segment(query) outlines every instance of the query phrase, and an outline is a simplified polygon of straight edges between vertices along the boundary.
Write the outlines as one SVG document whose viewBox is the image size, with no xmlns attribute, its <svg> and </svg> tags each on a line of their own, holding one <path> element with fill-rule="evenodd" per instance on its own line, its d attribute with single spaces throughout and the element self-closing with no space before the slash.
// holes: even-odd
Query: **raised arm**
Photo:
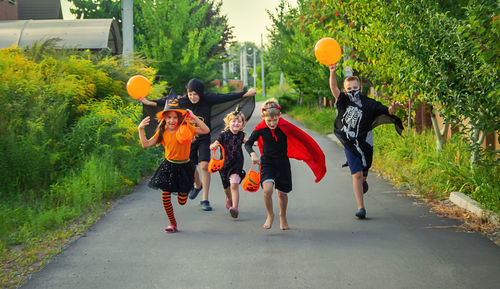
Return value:
<svg viewBox="0 0 500 289">
<path fill-rule="evenodd" d="M 145 98 L 140 98 L 139 101 L 145 105 L 152 106 L 158 106 L 157 102 L 152 101 L 148 100 Z"/>
<path fill-rule="evenodd" d="M 330 73 L 330 77 L 329 82 L 331 91 L 336 100 L 337 100 L 340 94 L 340 91 L 338 87 L 336 76 L 336 64 L 334 64 L 329 66 Z"/>
<path fill-rule="evenodd" d="M 140 141 L 143 148 L 148 148 L 154 146 L 157 142 L 157 140 L 154 136 L 149 139 L 147 139 L 144 133 L 144 126 L 145 128 L 148 124 L 149 126 L 150 118 L 148 115 L 147 117 L 142 120 L 138 127 Z"/>
<path fill-rule="evenodd" d="M 194 132 L 196 135 L 203 134 L 208 134 L 210 131 L 209 127 L 194 114 L 191 110 L 187 109 L 187 111 L 191 117 L 195 122 L 198 126 L 195 130 Z"/>
<path fill-rule="evenodd" d="M 211 93 L 204 96 L 206 102 L 210 104 L 218 104 L 244 97 L 253 96 L 257 95 L 256 94 L 256 89 L 252 88 L 247 91 L 237 92 L 233 92 L 225 94 L 213 94 Z"/>
</svg>

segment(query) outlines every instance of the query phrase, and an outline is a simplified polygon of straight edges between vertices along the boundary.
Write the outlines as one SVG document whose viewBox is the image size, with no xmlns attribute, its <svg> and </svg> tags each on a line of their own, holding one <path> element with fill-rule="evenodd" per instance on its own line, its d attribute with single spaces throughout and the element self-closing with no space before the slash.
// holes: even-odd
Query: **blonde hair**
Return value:
<svg viewBox="0 0 500 289">
<path fill-rule="evenodd" d="M 345 78 L 343 82 L 344 87 L 345 87 L 345 83 L 349 81 L 357 81 L 359 85 L 361 85 L 361 81 L 360 81 L 359 77 L 355 76 L 350 76 L 346 78 Z"/>
<path fill-rule="evenodd" d="M 264 117 L 269 116 L 273 117 L 278 116 L 281 114 L 280 110 L 281 108 L 277 100 L 273 98 L 272 98 L 265 101 L 262 106 L 262 116 Z"/>
<path fill-rule="evenodd" d="M 224 119 L 225 125 L 224 131 L 226 131 L 230 129 L 229 124 L 232 119 L 238 118 L 238 117 L 242 119 L 242 126 L 240 130 L 241 131 L 243 130 L 246 124 L 246 120 L 245 116 L 241 111 L 237 112 L 233 112 L 235 111 L 228 113 Z"/>
</svg>

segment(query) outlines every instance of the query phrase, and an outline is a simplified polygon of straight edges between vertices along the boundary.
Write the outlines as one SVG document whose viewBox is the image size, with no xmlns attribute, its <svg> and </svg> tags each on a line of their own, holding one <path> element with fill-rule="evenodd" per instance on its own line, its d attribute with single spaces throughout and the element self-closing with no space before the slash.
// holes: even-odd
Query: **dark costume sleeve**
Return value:
<svg viewBox="0 0 500 289">
<path fill-rule="evenodd" d="M 404 128 L 402 122 L 400 118 L 394 115 L 390 115 L 388 109 L 388 107 L 384 105 L 377 101 L 376 104 L 375 109 L 375 113 L 376 115 L 374 120 L 371 125 L 372 130 L 373 129 L 379 125 L 393 123 L 398 134 L 401 135 L 402 132 Z"/>
<path fill-rule="evenodd" d="M 143 118 L 147 117 L 148 115 L 150 118 L 150 123 L 149 125 L 145 127 L 145 132 L 146 136 L 148 139 L 152 137 L 155 133 L 157 127 L 159 123 L 157 119 L 156 118 L 156 114 L 161 111 L 163 111 L 165 106 L 166 100 L 167 98 L 171 98 L 177 96 L 177 95 L 173 89 L 171 89 L 169 93 L 168 97 L 164 97 L 156 100 L 152 100 L 152 101 L 157 103 L 157 106 L 153 106 L 145 105 L 143 103 Z"/>
<path fill-rule="evenodd" d="M 225 126 L 224 119 L 227 114 L 233 111 L 239 105 L 240 111 L 244 114 L 247 121 L 250 119 L 255 108 L 255 97 L 251 96 L 242 98 L 242 97 L 213 105 L 211 108 L 210 116 L 211 120 L 211 133 L 212 139 L 217 138 L 218 134 L 223 130 Z M 244 93 L 240 93 L 241 97 Z"/>
<path fill-rule="evenodd" d="M 254 130 L 251 134 L 244 146 L 246 151 L 250 154 L 250 153 L 254 152 L 253 147 L 253 143 L 258 140 L 260 136 L 260 132 L 258 130 Z"/>
<path fill-rule="evenodd" d="M 235 92 L 224 94 L 212 93 L 208 93 L 203 96 L 205 102 L 211 105 L 227 102 L 233 100 L 240 98 L 242 98 L 246 91 L 241 91 L 243 92 Z"/>
</svg>

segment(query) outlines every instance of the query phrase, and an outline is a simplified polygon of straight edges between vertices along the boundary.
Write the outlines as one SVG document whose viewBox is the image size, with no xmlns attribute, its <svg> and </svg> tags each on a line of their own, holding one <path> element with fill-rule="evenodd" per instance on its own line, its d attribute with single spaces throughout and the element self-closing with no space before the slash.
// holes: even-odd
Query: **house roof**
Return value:
<svg viewBox="0 0 500 289">
<path fill-rule="evenodd" d="M 44 41 L 53 38 L 58 38 L 57 46 L 61 48 L 69 48 L 99 50 L 111 50 L 113 54 L 121 54 L 122 50 L 122 44 L 117 23 L 112 19 L 94 19 L 64 20 L 55 19 L 51 20 L 12 20 L 0 21 L 0 48 L 4 48 L 9 47 L 15 44 L 20 47 L 30 48 L 35 41 Z"/>
<path fill-rule="evenodd" d="M 60 0 L 18 0 L 18 19 L 22 20 L 35 19 L 63 19 Z"/>
</svg>

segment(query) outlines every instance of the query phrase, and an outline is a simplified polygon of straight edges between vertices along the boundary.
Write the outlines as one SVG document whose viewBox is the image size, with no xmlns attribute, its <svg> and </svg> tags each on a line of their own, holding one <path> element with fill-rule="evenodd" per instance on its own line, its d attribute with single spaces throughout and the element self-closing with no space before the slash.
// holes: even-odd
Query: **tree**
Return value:
<svg viewBox="0 0 500 289">
<path fill-rule="evenodd" d="M 159 0 L 155 1 L 134 1 L 134 16 L 135 50 L 153 60 L 152 66 L 158 70 L 157 77 L 166 81 L 179 92 L 183 90 L 187 82 L 191 78 L 196 77 L 204 81 L 212 80 L 221 67 L 222 59 L 227 44 L 232 38 L 232 31 L 228 24 L 226 16 L 221 15 L 220 7 L 221 3 L 216 4 L 211 0 Z M 84 18 L 113 17 L 121 24 L 121 5 L 119 1 L 105 0 L 100 1 L 90 0 L 70 0 L 77 8 L 73 11 Z"/>
</svg>

